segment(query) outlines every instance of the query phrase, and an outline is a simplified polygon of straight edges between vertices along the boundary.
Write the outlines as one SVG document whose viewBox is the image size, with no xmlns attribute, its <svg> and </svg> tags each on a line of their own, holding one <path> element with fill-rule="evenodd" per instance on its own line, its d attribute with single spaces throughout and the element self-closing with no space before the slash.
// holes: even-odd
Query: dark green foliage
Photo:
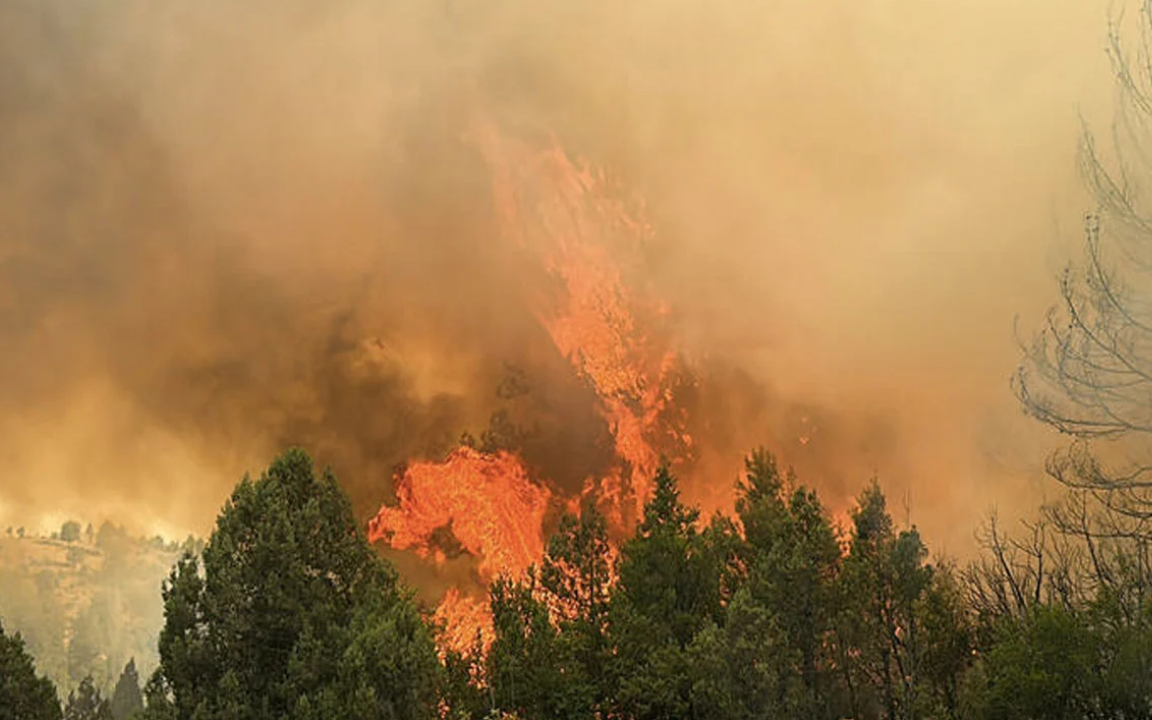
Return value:
<svg viewBox="0 0 1152 720">
<path fill-rule="evenodd" d="M 915 529 L 897 532 L 875 483 L 861 495 L 847 552 L 817 495 L 781 473 L 772 455 L 759 451 L 749 458 L 738 492 L 736 521 L 718 517 L 702 527 L 697 511 L 681 502 L 675 478 L 662 467 L 642 523 L 620 549 L 615 582 L 603 518 L 590 508 L 562 522 L 540 567 L 523 584 L 502 580 L 491 588 L 496 638 L 483 662 L 490 704 L 460 691 L 450 702 L 458 717 L 492 710 L 527 719 L 609 717 L 633 720 L 688 718 L 711 720 L 955 717 L 960 705 L 961 679 L 971 666 L 971 632 L 962 593 L 949 569 L 926 565 L 927 551 Z M 460 687 L 478 676 L 457 657 L 449 663 Z"/>
<path fill-rule="evenodd" d="M 836 580 L 840 564 L 840 550 L 834 530 L 814 492 L 794 485 L 794 478 L 782 479 L 773 456 L 759 450 L 746 462 L 746 481 L 740 485 L 736 511 L 745 533 L 739 554 L 746 570 L 747 606 L 740 610 L 763 615 L 778 634 L 776 652 L 765 662 L 776 663 L 770 678 L 773 683 L 789 683 L 798 687 L 780 687 L 776 694 L 778 701 L 771 709 L 777 716 L 818 717 L 827 715 L 833 665 L 827 654 L 837 611 Z"/>
<path fill-rule="evenodd" d="M 878 712 L 891 719 L 918 717 L 924 708 L 922 669 L 925 639 L 919 611 L 922 600 L 932 581 L 934 569 L 925 563 L 928 552 L 915 529 L 896 532 L 879 485 L 874 482 L 861 495 L 853 515 L 853 533 L 841 580 L 845 602 L 840 629 L 841 639 L 855 650 L 852 660 L 845 660 L 846 679 L 855 683 L 852 702 L 855 713 Z"/>
<path fill-rule="evenodd" d="M 65 720 L 112 720 L 111 708 L 109 702 L 102 697 L 91 676 L 87 676 L 81 680 L 76 690 L 70 692 L 63 716 Z"/>
<path fill-rule="evenodd" d="M 693 644 L 694 689 L 693 710 L 701 717 L 735 718 L 946 717 L 956 712 L 959 679 L 970 663 L 970 635 L 961 597 L 949 570 L 939 573 L 926 563 L 927 551 L 915 529 L 897 532 L 875 483 L 861 494 L 846 554 L 836 530 L 814 492 L 799 485 L 793 474 L 782 474 L 772 455 L 758 450 L 746 462 L 746 477 L 738 487 L 737 516 L 743 532 L 736 535 L 735 561 L 725 573 L 735 589 L 724 606 L 723 620 L 699 633 Z"/>
<path fill-rule="evenodd" d="M 37 676 L 33 660 L 25 650 L 24 643 L 19 634 L 8 635 L 0 625 L 0 720 L 60 720 L 61 712 L 56 689 L 49 679 Z"/>
<path fill-rule="evenodd" d="M 610 668 L 612 651 L 608 636 L 608 625 L 612 588 L 613 569 L 605 519 L 589 502 L 583 507 L 579 519 L 567 515 L 551 539 L 540 570 L 540 588 L 557 622 L 558 634 L 555 653 L 566 688 L 565 707 L 577 717 L 608 710 L 612 683 Z"/>
<path fill-rule="evenodd" d="M 346 499 L 329 474 L 316 479 L 308 456 L 295 450 L 278 459 L 259 481 L 244 480 L 227 503 L 201 558 L 186 552 L 163 588 L 165 623 L 160 639 L 161 665 L 141 693 L 134 661 L 125 666 L 110 703 L 101 699 L 89 675 L 69 698 L 67 718 L 162 720 L 225 720 L 421 719 L 642 720 L 835 720 L 1152 718 L 1152 612 L 1146 587 L 1152 553 L 1130 536 L 1052 543 L 1037 525 L 1030 544 L 992 535 L 991 558 L 958 575 L 947 562 L 928 563 L 929 551 L 915 527 L 897 528 L 876 481 L 861 492 L 846 532 L 834 526 L 816 494 L 762 450 L 751 455 L 737 489 L 736 516 L 701 522 L 698 511 L 681 501 L 676 479 L 661 467 L 642 522 L 616 552 L 609 543 L 606 521 L 591 504 L 561 520 L 540 564 L 520 579 L 501 578 L 491 588 L 494 641 L 437 659 L 427 619 L 358 532 Z M 22 718 L 61 717 L 51 683 L 36 679 L 21 642 L 0 633 L 0 670 L 19 665 L 19 686 L 0 674 L 0 693 L 21 693 Z M 77 635 L 71 652 L 98 653 L 100 642 Z M 117 535 L 102 528 L 103 543 L 115 544 Z"/>
<path fill-rule="evenodd" d="M 922 707 L 939 717 L 955 718 L 959 716 L 961 683 L 964 675 L 972 663 L 975 633 L 964 595 L 964 588 L 960 585 L 952 568 L 947 565 L 938 565 L 934 571 L 931 583 L 916 603 L 915 611 L 920 623 L 918 670 L 925 687 L 924 695 L 920 698 Z"/>
<path fill-rule="evenodd" d="M 741 588 L 727 606 L 724 626 L 709 623 L 697 634 L 688 650 L 693 716 L 705 720 L 754 720 L 792 717 L 788 713 L 802 702 L 800 684 L 789 666 L 795 659 L 770 611 L 755 601 L 747 588 Z"/>
<path fill-rule="evenodd" d="M 141 690 L 134 657 L 124 668 L 116 684 L 110 703 L 113 720 L 126 720 L 135 713 L 143 709 L 143 696 Z"/>
<path fill-rule="evenodd" d="M 496 637 L 488 653 L 486 678 L 495 706 L 529 720 L 580 716 L 571 706 L 586 711 L 587 705 L 578 698 L 566 697 L 566 684 L 561 672 L 564 662 L 556 656 L 558 633 L 541 601 L 533 596 L 534 583 L 530 579 L 524 584 L 499 579 L 492 587 L 491 603 Z"/>
<path fill-rule="evenodd" d="M 355 608 L 348 634 L 350 639 L 339 660 L 337 671 L 340 681 L 320 695 L 326 701 L 314 703 L 312 714 L 298 713 L 299 718 L 314 717 L 318 719 L 344 717 L 353 720 L 389 719 L 433 717 L 440 673 L 431 636 L 410 595 L 388 595 L 377 592 Z"/>
<path fill-rule="evenodd" d="M 681 503 L 676 480 L 665 465 L 657 472 L 653 496 L 645 508 L 645 515 L 635 535 L 620 550 L 619 578 L 612 606 L 616 632 L 642 632 L 653 643 L 686 647 L 709 618 L 716 620 L 722 615 L 719 589 L 720 565 L 704 535 L 696 528 L 700 512 Z M 632 627 L 624 627 L 629 623 L 637 623 Z"/>
<path fill-rule="evenodd" d="M 353 520 L 350 504 L 330 473 L 316 479 L 309 456 L 295 449 L 278 458 L 258 481 L 242 480 L 223 510 L 201 560 L 188 554 L 177 564 L 164 588 L 165 624 L 160 637 L 162 679 L 149 698 L 169 695 L 179 720 L 244 720 L 292 718 L 420 718 L 434 715 L 438 667 L 431 638 L 407 594 L 398 587 L 395 573 L 368 545 Z"/>
<path fill-rule="evenodd" d="M 610 605 L 609 630 L 616 650 L 612 659 L 616 709 L 625 716 L 639 719 L 680 718 L 691 715 L 693 676 L 689 647 L 698 633 L 710 624 L 722 623 L 723 611 L 719 587 L 723 565 L 707 535 L 697 530 L 698 511 L 681 503 L 677 483 L 666 466 L 657 471 L 653 496 L 645 508 L 645 516 L 635 535 L 620 550 L 619 577 Z"/>
<path fill-rule="evenodd" d="M 162 668 L 157 668 L 144 688 L 143 694 L 145 701 L 145 709 L 137 715 L 135 720 L 174 720 L 177 716 L 172 697 L 171 689 L 164 677 Z"/>
<path fill-rule="evenodd" d="M 522 718 L 588 718 L 605 708 L 610 696 L 611 681 L 609 665 L 611 656 L 607 635 L 611 581 L 610 549 L 604 518 L 590 505 L 583 508 L 580 517 L 564 517 L 556 534 L 551 539 L 538 573 L 532 572 L 524 583 L 502 579 L 493 585 L 491 594 L 495 639 L 486 657 L 485 675 L 494 707 Z"/>
<path fill-rule="evenodd" d="M 1105 602 L 1096 601 L 1078 610 L 1056 603 L 1039 603 L 1021 615 L 998 618 L 992 631 L 992 638 L 968 682 L 966 698 L 967 716 L 992 720 L 1096 718 L 1152 718 L 1152 696 L 1149 673 L 1152 638 L 1145 620 L 1131 626 L 1113 614 Z"/>
<path fill-rule="evenodd" d="M 1068 720 L 1093 717 L 1122 717 L 1111 713 L 1102 713 L 1099 704 L 1102 681 L 1098 640 L 1086 624 L 1067 611 L 1057 606 L 1040 606 L 1021 619 L 1006 621 L 1000 630 L 998 639 L 983 659 L 981 676 L 983 695 L 974 701 L 973 713 L 994 720 L 1034 718 L 1038 720 Z"/>
</svg>

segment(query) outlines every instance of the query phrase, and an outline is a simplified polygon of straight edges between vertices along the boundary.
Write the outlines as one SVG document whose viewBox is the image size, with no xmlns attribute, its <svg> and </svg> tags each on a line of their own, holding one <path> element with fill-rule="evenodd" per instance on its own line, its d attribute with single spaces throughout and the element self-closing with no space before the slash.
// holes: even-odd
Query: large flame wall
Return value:
<svg viewBox="0 0 1152 720">
<path fill-rule="evenodd" d="M 612 460 L 599 474 L 586 476 L 579 493 L 561 491 L 545 467 L 530 467 L 516 446 L 482 450 L 466 445 L 455 449 L 441 462 L 420 461 L 410 464 L 396 477 L 397 506 L 384 506 L 369 525 L 369 537 L 443 564 L 445 537 L 478 560 L 477 583 L 482 589 L 502 574 L 517 576 L 542 557 L 547 518 L 557 509 L 574 511 L 582 497 L 592 496 L 617 535 L 627 531 L 649 496 L 652 478 L 661 460 L 687 467 L 693 459 L 692 439 L 687 430 L 687 409 L 676 395 L 689 373 L 685 358 L 676 351 L 659 322 L 668 309 L 644 287 L 628 284 L 620 262 L 639 262 L 652 231 L 648 225 L 624 200 L 611 197 L 604 173 L 572 161 L 558 145 L 539 147 L 503 135 L 492 122 L 477 121 L 469 135 L 490 168 L 501 239 L 512 243 L 542 274 L 527 276 L 537 283 L 525 293 L 535 304 L 533 313 L 576 379 L 591 388 L 594 409 L 603 419 L 611 436 Z M 483 625 L 484 610 L 451 588 L 442 602 L 440 612 L 448 624 L 449 640 L 471 639 L 476 624 Z"/>
</svg>

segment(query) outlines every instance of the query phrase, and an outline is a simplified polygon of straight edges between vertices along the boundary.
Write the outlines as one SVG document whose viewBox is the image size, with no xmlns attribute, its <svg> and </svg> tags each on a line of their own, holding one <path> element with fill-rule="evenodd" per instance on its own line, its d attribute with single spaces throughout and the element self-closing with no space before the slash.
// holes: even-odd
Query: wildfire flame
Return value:
<svg viewBox="0 0 1152 720">
<path fill-rule="evenodd" d="M 604 174 L 573 162 L 557 144 L 543 150 L 503 136 L 491 122 L 476 122 L 470 137 L 492 171 L 494 202 L 503 236 L 534 262 L 551 282 L 535 307 L 535 315 L 559 352 L 597 395 L 599 411 L 612 433 L 617 464 L 601 477 L 586 478 L 584 494 L 594 496 L 612 526 L 622 531 L 639 517 L 662 453 L 674 459 L 689 457 L 692 447 L 683 411 L 674 406 L 674 385 L 683 372 L 679 355 L 650 330 L 667 310 L 627 282 L 618 258 L 638 256 L 652 233 L 650 225 L 609 194 Z M 579 498 L 556 499 L 545 478 L 534 478 L 518 455 L 508 452 L 485 453 L 462 445 L 441 462 L 413 462 L 397 480 L 398 506 L 383 506 L 369 528 L 370 540 L 384 540 L 396 549 L 409 549 L 424 557 L 441 558 L 435 542 L 437 531 L 448 528 L 464 550 L 478 558 L 482 582 L 489 583 L 501 573 L 517 577 L 544 555 L 544 521 L 553 503 L 576 508 Z M 470 647 L 478 634 L 491 638 L 491 620 L 482 604 L 451 590 L 436 612 L 447 628 L 441 642 L 462 651 Z"/>
<path fill-rule="evenodd" d="M 550 303 L 543 302 L 535 313 L 558 349 L 593 386 L 602 403 L 600 409 L 612 430 L 617 456 L 627 464 L 627 476 L 609 477 L 606 486 L 628 479 L 637 513 L 646 502 L 660 457 L 657 447 L 661 440 L 679 444 L 680 454 L 692 445 L 681 415 L 668 422 L 672 382 L 680 368 L 680 356 L 673 349 L 661 347 L 643 328 L 637 316 L 660 317 L 667 308 L 642 297 L 625 283 L 618 256 L 639 253 L 654 231 L 646 221 L 633 215 L 623 202 L 611 198 L 603 172 L 573 163 L 558 144 L 537 153 L 525 144 L 503 137 L 493 124 L 480 121 L 472 132 L 493 173 L 495 202 L 504 234 L 526 251 L 537 254 L 545 271 L 559 282 L 561 289 Z"/>
<path fill-rule="evenodd" d="M 493 638 L 492 623 L 487 602 L 471 597 L 461 595 L 457 588 L 450 588 L 436 610 L 434 621 L 443 628 L 440 641 L 442 646 L 460 651 L 468 651 L 479 640 L 484 647 L 488 646 Z"/>
<path fill-rule="evenodd" d="M 397 487 L 398 507 L 384 506 L 369 524 L 369 540 L 374 541 L 384 539 L 395 549 L 412 549 L 424 558 L 432 554 L 434 534 L 441 528 L 450 528 L 453 536 L 468 553 L 480 558 L 480 571 L 490 578 L 502 573 L 519 574 L 543 555 L 542 523 L 551 499 L 551 491 L 531 481 L 520 459 L 508 452 L 482 453 L 469 447 L 458 447 L 441 463 L 424 462 L 411 464 Z"/>
</svg>

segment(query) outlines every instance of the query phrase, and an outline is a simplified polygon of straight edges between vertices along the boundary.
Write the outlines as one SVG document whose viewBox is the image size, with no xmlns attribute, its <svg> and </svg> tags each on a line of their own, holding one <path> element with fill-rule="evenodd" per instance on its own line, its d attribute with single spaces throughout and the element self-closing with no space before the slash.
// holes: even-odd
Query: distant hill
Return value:
<svg viewBox="0 0 1152 720">
<path fill-rule="evenodd" d="M 27 537 L 21 528 L 8 528 L 0 537 L 0 618 L 7 630 L 22 633 L 39 669 L 55 682 L 63 698 L 90 672 L 101 690 L 109 694 L 125 663 L 134 656 L 142 677 L 148 677 L 158 662 L 156 643 L 163 622 L 161 584 L 184 548 L 199 549 L 201 543 L 191 538 L 179 544 L 158 537 L 147 539 L 134 537 L 106 522 L 98 531 L 71 521 L 49 537 Z"/>
</svg>

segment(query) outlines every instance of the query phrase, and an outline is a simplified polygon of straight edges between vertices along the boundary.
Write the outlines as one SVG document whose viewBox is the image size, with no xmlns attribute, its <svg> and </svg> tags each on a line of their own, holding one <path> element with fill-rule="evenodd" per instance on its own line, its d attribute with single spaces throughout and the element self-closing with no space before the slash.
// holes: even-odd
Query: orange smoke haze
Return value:
<svg viewBox="0 0 1152 720">
<path fill-rule="evenodd" d="M 71 515 L 175 533 L 206 532 L 235 480 L 289 444 L 301 444 L 338 473 L 365 522 L 388 504 L 373 526 L 394 545 L 446 553 L 432 583 L 487 563 L 517 569 L 543 546 L 517 523 L 548 525 L 560 505 L 590 488 L 632 513 L 659 454 L 681 459 L 688 499 L 723 508 L 744 452 L 766 443 L 840 509 L 874 472 L 934 548 L 963 553 L 985 511 L 1030 509 L 1048 488 L 1039 471 L 1050 440 L 1019 415 L 1006 382 L 1017 361 L 1013 318 L 1027 331 L 1056 296 L 1054 273 L 1076 249 L 1083 208 L 1074 161 L 1079 119 L 1107 123 L 1111 82 L 1103 47 L 1109 5 L 1101 0 L 766 3 L 685 1 L 311 2 L 130 0 L 0 0 L 0 457 L 0 522 L 33 525 Z M 465 514 L 458 504 L 492 479 L 495 464 L 514 492 Z M 515 538 L 504 558 L 485 545 L 493 522 Z M 464 432 L 488 437 L 495 450 L 456 449 Z M 458 549 L 428 541 L 449 519 Z M 422 488 L 450 476 L 439 496 Z"/>
</svg>

